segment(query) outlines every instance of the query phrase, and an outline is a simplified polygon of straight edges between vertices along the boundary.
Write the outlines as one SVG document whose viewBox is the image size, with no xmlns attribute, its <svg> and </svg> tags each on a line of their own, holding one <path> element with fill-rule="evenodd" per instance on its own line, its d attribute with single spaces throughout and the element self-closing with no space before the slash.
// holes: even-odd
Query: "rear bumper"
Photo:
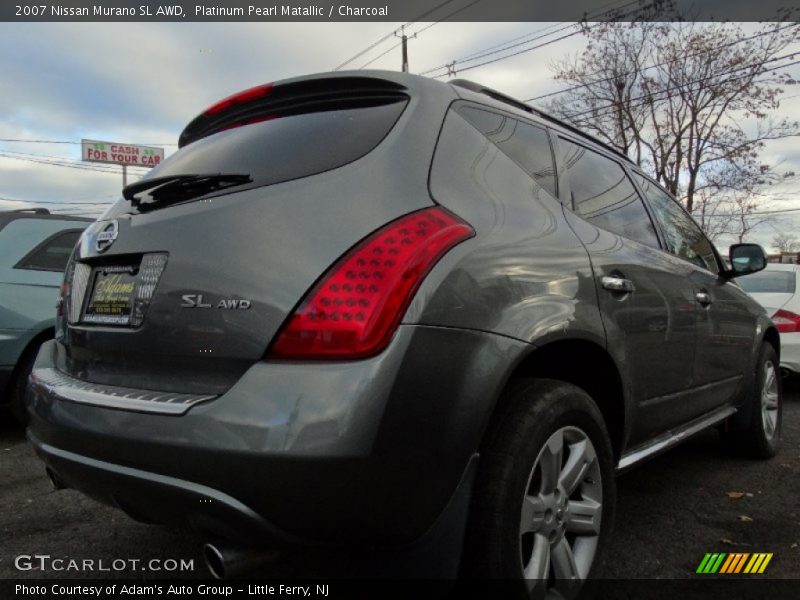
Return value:
<svg viewBox="0 0 800 600">
<path fill-rule="evenodd" d="M 781 351 L 781 367 L 787 369 L 795 374 L 800 374 L 800 333 L 780 333 Z"/>
<path fill-rule="evenodd" d="M 37 372 L 56 367 L 60 345 L 48 342 L 39 354 L 28 393 L 29 437 L 58 480 L 104 502 L 116 505 L 142 520 L 188 525 L 208 533 L 251 544 L 271 543 L 400 546 L 418 543 L 443 523 L 463 529 L 475 454 L 495 399 L 518 355 L 529 347 L 521 342 L 485 333 L 423 326 L 401 326 L 388 350 L 373 359 L 344 363 L 260 363 L 253 366 L 228 392 L 214 400 L 195 405 L 182 415 L 151 414 L 81 403 L 58 395 L 57 389 L 36 379 Z"/>
</svg>

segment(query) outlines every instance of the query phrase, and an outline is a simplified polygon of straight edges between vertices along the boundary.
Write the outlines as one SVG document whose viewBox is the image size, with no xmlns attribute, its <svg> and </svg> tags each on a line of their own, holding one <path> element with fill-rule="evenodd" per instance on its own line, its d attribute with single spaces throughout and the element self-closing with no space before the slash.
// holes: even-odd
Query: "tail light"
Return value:
<svg viewBox="0 0 800 600">
<path fill-rule="evenodd" d="M 238 105 L 243 105 L 268 95 L 272 92 L 273 86 L 272 82 L 267 84 L 261 85 L 239 92 L 224 99 L 216 103 L 205 110 L 203 114 L 207 116 L 211 116 L 230 109 Z"/>
<path fill-rule="evenodd" d="M 800 315 L 792 312 L 780 309 L 772 317 L 773 322 L 777 327 L 779 332 L 784 333 L 793 333 L 800 332 Z"/>
<path fill-rule="evenodd" d="M 267 358 L 318 359 L 356 359 L 377 354 L 387 346 L 414 294 L 426 275 L 444 254 L 459 243 L 473 236 L 475 232 L 468 224 L 441 207 L 433 207 L 406 215 L 386 225 L 363 240 L 337 261 L 308 294 L 283 327 L 268 353 Z"/>
</svg>

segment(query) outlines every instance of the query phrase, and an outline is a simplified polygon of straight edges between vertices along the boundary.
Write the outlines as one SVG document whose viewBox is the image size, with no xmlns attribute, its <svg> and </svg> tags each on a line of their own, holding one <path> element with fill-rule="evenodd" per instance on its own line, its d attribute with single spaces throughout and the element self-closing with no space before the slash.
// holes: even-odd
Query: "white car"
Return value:
<svg viewBox="0 0 800 600">
<path fill-rule="evenodd" d="M 764 271 L 741 277 L 738 281 L 742 288 L 753 296 L 767 311 L 780 332 L 781 344 L 781 368 L 789 374 L 800 375 L 800 265 L 792 264 L 769 263 Z"/>
</svg>

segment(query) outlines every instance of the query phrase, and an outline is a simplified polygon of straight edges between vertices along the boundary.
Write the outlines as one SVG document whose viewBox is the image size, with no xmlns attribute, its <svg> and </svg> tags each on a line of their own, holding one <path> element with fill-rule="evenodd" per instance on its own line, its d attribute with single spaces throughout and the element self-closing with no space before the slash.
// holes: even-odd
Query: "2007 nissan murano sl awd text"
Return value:
<svg viewBox="0 0 800 600">
<path fill-rule="evenodd" d="M 257 548 L 374 548 L 375 568 L 388 575 L 517 579 L 520 596 L 575 595 L 598 570 L 614 517 L 615 475 L 708 426 L 718 426 L 729 449 L 763 459 L 776 453 L 782 424 L 778 332 L 762 308 L 742 291 L 733 278 L 765 268 L 764 250 L 748 243 L 730 247 L 731 271 L 683 208 L 626 157 L 575 129 L 499 93 L 467 81 L 439 82 L 408 74 L 364 71 L 315 75 L 260 86 L 222 100 L 192 120 L 180 136 L 180 149 L 143 179 L 125 187 L 122 198 L 79 240 L 64 277 L 55 339 L 41 348 L 28 387 L 29 436 L 57 486 L 76 488 L 145 522 L 186 524 L 216 538 Z M 217 576 L 236 574 L 222 546 L 208 545 L 206 558 Z"/>
</svg>

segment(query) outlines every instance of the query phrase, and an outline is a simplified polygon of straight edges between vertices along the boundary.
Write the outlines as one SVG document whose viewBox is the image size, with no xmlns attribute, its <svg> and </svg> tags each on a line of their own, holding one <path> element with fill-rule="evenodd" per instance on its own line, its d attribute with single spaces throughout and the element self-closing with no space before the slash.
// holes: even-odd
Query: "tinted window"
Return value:
<svg viewBox="0 0 800 600">
<path fill-rule="evenodd" d="M 376 147 L 392 128 L 406 105 L 406 101 L 394 101 L 380 105 L 300 114 L 276 118 L 223 131 L 187 145 L 150 172 L 146 178 L 183 174 L 226 173 L 247 173 L 254 179 L 252 184 L 234 188 L 236 191 L 286 181 L 319 173 L 342 166 L 363 156 Z"/>
<path fill-rule="evenodd" d="M 647 198 L 654 213 L 656 220 L 660 223 L 664 236 L 666 245 L 669 252 L 698 266 L 716 273 L 719 269 L 713 247 L 701 230 L 675 199 L 651 181 L 637 174 L 636 178 Z"/>
<path fill-rule="evenodd" d="M 751 293 L 795 293 L 796 287 L 796 280 L 795 273 L 790 271 L 774 271 L 766 270 L 739 278 L 737 281 L 744 290 Z"/>
<path fill-rule="evenodd" d="M 560 144 L 564 157 L 564 163 L 569 177 L 575 211 L 585 219 L 602 228 L 653 247 L 659 248 L 659 242 L 650 218 L 637 192 L 622 167 L 614 161 L 562 138 Z"/>
<path fill-rule="evenodd" d="M 556 197 L 556 183 L 555 170 L 549 137 L 545 129 L 496 113 L 463 105 L 458 111 L 462 116 L 495 144 L 505 154 L 521 167 L 541 186 L 552 195 Z"/>
<path fill-rule="evenodd" d="M 17 264 L 15 268 L 55 271 L 61 272 L 65 270 L 70 255 L 81 234 L 81 230 L 70 230 L 58 234 L 46 240 L 33 250 Z"/>
</svg>

